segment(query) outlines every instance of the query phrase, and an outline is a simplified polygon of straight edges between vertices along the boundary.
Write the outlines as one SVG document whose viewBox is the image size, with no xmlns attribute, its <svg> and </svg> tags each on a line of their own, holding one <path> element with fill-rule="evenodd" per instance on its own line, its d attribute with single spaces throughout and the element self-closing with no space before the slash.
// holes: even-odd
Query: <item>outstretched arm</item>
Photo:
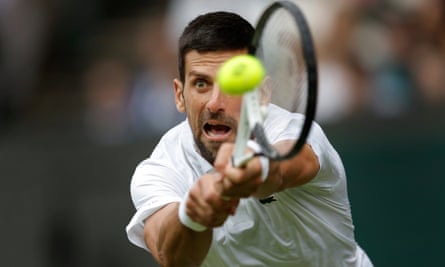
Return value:
<svg viewBox="0 0 445 267">
<path fill-rule="evenodd" d="M 259 159 L 255 158 L 248 162 L 244 168 L 236 168 L 230 165 L 230 160 L 233 149 L 233 144 L 222 144 L 215 162 L 215 173 L 203 175 L 193 186 L 184 200 L 186 204 L 186 213 L 195 222 L 207 227 L 207 230 L 200 232 L 195 231 L 183 225 L 179 219 L 178 213 L 179 203 L 170 203 L 152 215 L 145 221 L 144 238 L 147 246 L 161 266 L 199 266 L 206 257 L 212 241 L 212 228 L 222 225 L 230 214 L 234 214 L 240 198 L 254 196 L 261 198 L 284 189 L 301 185 L 314 178 L 319 169 L 319 163 L 317 158 L 310 146 L 306 145 L 297 156 L 289 160 L 278 162 L 271 162 L 269 174 L 267 179 L 263 184 L 261 177 L 261 164 Z M 282 143 L 277 145 L 286 145 Z"/>
<path fill-rule="evenodd" d="M 269 173 L 264 183 L 258 184 L 256 190 L 246 190 L 246 188 L 239 188 L 239 181 L 244 181 L 242 175 L 240 175 L 240 168 L 235 168 L 223 161 L 215 163 L 215 167 L 221 171 L 225 171 L 224 183 L 224 195 L 235 197 L 241 197 L 254 196 L 258 198 L 262 198 L 267 197 L 276 192 L 282 191 L 288 188 L 296 187 L 304 184 L 308 182 L 316 176 L 320 168 L 319 160 L 315 153 L 310 145 L 306 144 L 297 155 L 290 159 L 282 161 L 269 161 Z M 274 145 L 277 150 L 287 150 L 290 145 L 293 145 L 293 141 L 282 141 Z M 220 149 L 223 153 L 230 154 L 233 150 L 233 144 L 227 144 Z M 256 164 L 257 161 L 252 160 L 252 164 Z"/>
<path fill-rule="evenodd" d="M 199 266 L 204 259 L 209 249 L 212 237 L 212 231 L 208 230 L 201 232 L 196 232 L 182 225 L 178 217 L 178 211 L 179 203 L 171 203 L 166 206 L 151 216 L 145 221 L 144 234 L 144 238 L 147 246 L 158 263 L 163 267 L 172 266 Z"/>
<path fill-rule="evenodd" d="M 274 193 L 287 189 L 303 185 L 313 179 L 317 174 L 319 172 L 320 166 L 319 160 L 310 145 L 306 144 L 296 156 L 290 159 L 282 161 L 270 161 L 269 175 L 254 196 L 258 198 L 263 198 L 269 196 Z M 283 147 L 288 147 L 285 141 L 275 145 L 279 150 L 281 145 Z"/>
<path fill-rule="evenodd" d="M 238 199 L 233 199 L 229 201 L 223 200 L 220 194 L 217 190 L 217 184 L 221 183 L 220 174 L 214 173 L 204 175 L 195 183 L 186 196 L 185 201 L 186 212 L 189 217 L 196 222 L 207 227 L 207 229 L 201 232 L 195 231 L 183 225 L 180 220 L 178 215 L 179 203 L 172 203 L 167 205 L 152 215 L 145 221 L 144 232 L 144 240 L 154 257 L 161 266 L 199 266 L 202 262 L 207 254 L 212 241 L 212 232 L 211 228 L 222 225 L 229 215 L 233 214 L 238 203 Z"/>
</svg>

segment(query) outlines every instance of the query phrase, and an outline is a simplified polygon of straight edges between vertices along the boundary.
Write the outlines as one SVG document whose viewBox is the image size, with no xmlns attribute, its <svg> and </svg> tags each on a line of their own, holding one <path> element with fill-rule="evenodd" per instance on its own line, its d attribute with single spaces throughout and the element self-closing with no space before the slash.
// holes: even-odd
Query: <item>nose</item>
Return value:
<svg viewBox="0 0 445 267">
<path fill-rule="evenodd" d="M 227 97 L 221 91 L 217 85 L 215 84 L 212 91 L 211 96 L 208 102 L 207 103 L 207 107 L 209 111 L 214 113 L 222 111 L 225 111 L 226 107 L 226 103 Z"/>
</svg>

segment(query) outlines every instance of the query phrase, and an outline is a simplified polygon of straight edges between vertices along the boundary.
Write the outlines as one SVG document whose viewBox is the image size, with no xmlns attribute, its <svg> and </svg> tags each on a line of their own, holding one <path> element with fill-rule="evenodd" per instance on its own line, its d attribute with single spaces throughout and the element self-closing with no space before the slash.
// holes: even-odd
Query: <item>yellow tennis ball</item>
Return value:
<svg viewBox="0 0 445 267">
<path fill-rule="evenodd" d="M 238 95 L 252 90 L 256 88 L 263 79 L 265 74 L 265 71 L 262 64 L 259 59 L 254 56 L 247 54 L 238 55 L 224 62 L 218 71 L 217 76 L 217 82 L 220 88 L 224 93 L 232 95 Z"/>
</svg>

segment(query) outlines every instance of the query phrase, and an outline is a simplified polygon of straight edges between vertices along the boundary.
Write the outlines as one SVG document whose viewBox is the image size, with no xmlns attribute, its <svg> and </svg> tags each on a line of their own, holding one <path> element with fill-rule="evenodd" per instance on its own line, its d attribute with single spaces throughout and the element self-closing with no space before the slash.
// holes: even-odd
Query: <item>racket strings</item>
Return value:
<svg viewBox="0 0 445 267">
<path fill-rule="evenodd" d="M 257 49 L 255 54 L 262 62 L 266 71 L 266 77 L 259 91 L 261 96 L 261 104 L 267 102 L 276 105 L 293 113 L 299 113 L 305 116 L 308 104 L 308 94 L 310 85 L 306 57 L 306 53 L 304 45 L 307 45 L 305 40 L 306 36 L 301 35 L 300 21 L 297 22 L 295 12 L 291 12 L 286 8 L 278 8 L 269 14 L 268 20 L 263 20 L 261 35 L 258 37 L 256 45 Z M 285 157 L 289 156 L 291 152 L 298 151 L 297 142 L 300 147 L 300 138 L 303 132 L 302 121 L 300 126 L 295 124 L 283 126 L 289 131 L 295 131 L 295 140 L 287 140 L 285 144 L 280 146 L 279 155 Z M 255 135 L 260 143 L 266 143 L 271 140 L 255 131 Z"/>
<path fill-rule="evenodd" d="M 292 112 L 304 113 L 307 96 L 305 94 L 307 86 L 307 77 L 302 48 L 302 43 L 298 28 L 293 16 L 283 9 L 275 12 L 269 19 L 266 24 L 261 38 L 259 42 L 259 47 L 257 51 L 257 55 L 262 61 L 265 67 L 267 75 L 264 87 L 266 87 L 270 93 L 270 102 L 288 110 Z"/>
</svg>

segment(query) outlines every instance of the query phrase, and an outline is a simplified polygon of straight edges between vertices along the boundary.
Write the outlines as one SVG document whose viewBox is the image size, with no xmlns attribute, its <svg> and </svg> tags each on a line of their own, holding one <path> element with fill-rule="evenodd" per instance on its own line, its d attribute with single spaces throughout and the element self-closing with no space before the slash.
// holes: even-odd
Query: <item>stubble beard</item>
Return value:
<svg viewBox="0 0 445 267">
<path fill-rule="evenodd" d="M 216 155 L 219 148 L 221 144 L 217 145 L 218 146 L 214 149 L 210 149 L 202 142 L 200 138 L 196 138 L 195 136 L 195 142 L 200 153 L 202 157 L 208 161 L 209 163 L 213 165 L 216 158 Z"/>
<path fill-rule="evenodd" d="M 194 134 L 194 140 L 201 155 L 205 159 L 211 164 L 213 165 L 217 155 L 219 149 L 223 142 L 207 142 L 203 141 L 203 127 L 205 122 L 209 119 L 213 119 L 222 121 L 229 125 L 231 125 L 232 131 L 236 131 L 236 126 L 237 124 L 235 119 L 226 116 L 219 112 L 217 113 L 207 113 L 200 117 L 198 124 L 199 128 L 198 132 Z"/>
</svg>

